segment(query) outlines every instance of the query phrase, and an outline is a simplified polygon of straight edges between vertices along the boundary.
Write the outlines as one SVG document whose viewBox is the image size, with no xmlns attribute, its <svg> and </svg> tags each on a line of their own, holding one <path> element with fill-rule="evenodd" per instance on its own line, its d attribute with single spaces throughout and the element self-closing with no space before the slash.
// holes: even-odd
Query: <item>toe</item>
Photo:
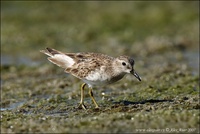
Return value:
<svg viewBox="0 0 200 134">
<path fill-rule="evenodd" d="M 87 110 L 85 109 L 87 109 L 85 105 L 83 104 L 79 104 L 78 108 L 81 109 Z"/>
</svg>

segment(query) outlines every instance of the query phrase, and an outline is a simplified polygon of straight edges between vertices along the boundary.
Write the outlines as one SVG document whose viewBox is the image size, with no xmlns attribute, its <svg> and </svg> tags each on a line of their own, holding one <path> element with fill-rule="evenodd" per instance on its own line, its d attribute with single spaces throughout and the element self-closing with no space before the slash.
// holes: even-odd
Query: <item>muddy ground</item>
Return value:
<svg viewBox="0 0 200 134">
<path fill-rule="evenodd" d="M 21 132 L 66 133 L 150 133 L 154 132 L 161 133 L 199 133 L 199 49 L 199 5 L 197 1 L 189 2 L 140 2 L 136 1 L 130 2 L 64 2 L 16 2 L 13 1 L 9 2 L 1 2 L 1 133 Z M 68 74 L 65 74 L 62 69 L 50 63 L 39 50 L 49 47 L 66 52 L 100 52 L 111 56 L 128 55 L 134 57 L 135 61 L 135 70 L 143 77 L 140 83 L 133 75 L 128 75 L 116 83 L 102 87 L 94 87 L 94 95 L 100 107 L 99 109 L 95 109 L 88 94 L 84 100 L 88 110 L 77 109 L 80 99 L 80 88 L 82 81 Z"/>
</svg>

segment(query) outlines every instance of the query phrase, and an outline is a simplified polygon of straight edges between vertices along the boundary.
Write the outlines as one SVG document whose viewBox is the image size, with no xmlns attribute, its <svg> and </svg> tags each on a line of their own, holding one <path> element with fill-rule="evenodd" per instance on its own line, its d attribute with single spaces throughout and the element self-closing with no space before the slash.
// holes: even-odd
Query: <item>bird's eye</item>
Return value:
<svg viewBox="0 0 200 134">
<path fill-rule="evenodd" d="M 124 62 L 121 63 L 123 64 L 121 65 L 126 66 L 126 63 Z"/>
</svg>

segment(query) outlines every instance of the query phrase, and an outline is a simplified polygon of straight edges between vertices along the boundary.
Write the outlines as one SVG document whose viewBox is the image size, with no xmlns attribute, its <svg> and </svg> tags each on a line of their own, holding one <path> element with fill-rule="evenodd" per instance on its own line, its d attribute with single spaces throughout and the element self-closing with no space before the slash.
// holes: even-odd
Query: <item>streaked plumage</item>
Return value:
<svg viewBox="0 0 200 134">
<path fill-rule="evenodd" d="M 89 94 L 91 94 L 92 99 L 96 106 L 97 109 L 98 105 L 94 99 L 92 91 L 92 87 L 95 85 L 101 85 L 110 84 L 119 80 L 126 74 L 129 73 L 133 74 L 140 82 L 142 80 L 141 79 L 137 73 L 135 72 L 133 67 L 134 65 L 134 60 L 131 58 L 127 56 L 120 56 L 116 58 L 108 56 L 103 54 L 97 53 L 64 53 L 54 49 L 48 48 L 45 49 L 47 50 L 41 50 L 41 52 L 49 56 L 48 59 L 51 62 L 59 66 L 60 67 L 64 68 L 66 73 L 69 73 L 78 78 L 84 81 L 86 84 L 83 84 L 81 90 L 81 99 L 80 106 L 85 109 L 87 109 L 86 108 L 83 101 L 83 92 L 85 85 L 87 84 L 89 86 L 90 90 Z"/>
</svg>

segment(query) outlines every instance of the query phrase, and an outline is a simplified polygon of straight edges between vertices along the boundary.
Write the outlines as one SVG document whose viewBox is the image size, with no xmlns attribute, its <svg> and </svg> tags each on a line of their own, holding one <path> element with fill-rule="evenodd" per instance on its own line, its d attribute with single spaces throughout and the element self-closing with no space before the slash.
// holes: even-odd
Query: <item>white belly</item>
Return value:
<svg viewBox="0 0 200 134">
<path fill-rule="evenodd" d="M 121 79 L 122 79 L 125 74 L 126 73 L 122 73 L 118 75 L 114 76 L 112 76 L 104 72 L 100 71 L 98 71 L 100 72 L 96 71 L 94 72 L 89 75 L 84 79 L 82 80 L 90 86 L 97 85 L 105 85 L 113 83 Z"/>
</svg>

